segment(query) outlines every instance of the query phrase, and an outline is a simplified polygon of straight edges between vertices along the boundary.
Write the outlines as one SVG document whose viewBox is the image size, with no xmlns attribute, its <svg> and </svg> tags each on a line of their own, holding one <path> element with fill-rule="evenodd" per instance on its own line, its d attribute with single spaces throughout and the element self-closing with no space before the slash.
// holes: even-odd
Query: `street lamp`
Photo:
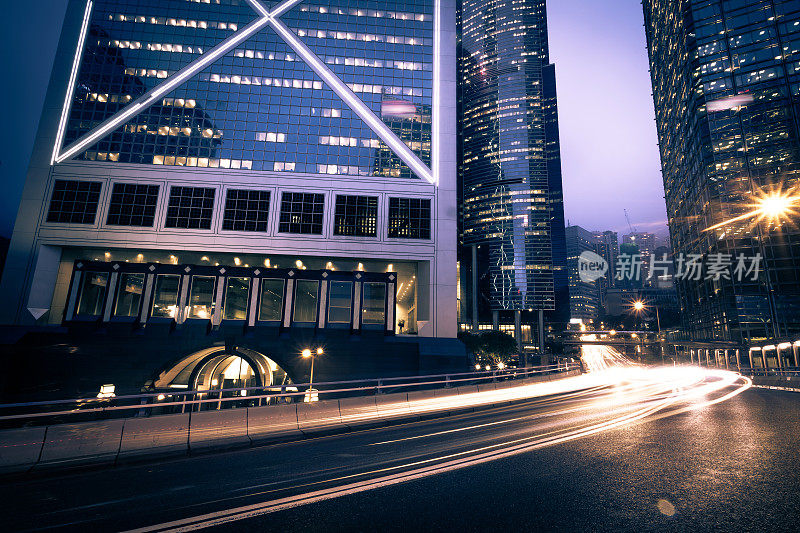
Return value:
<svg viewBox="0 0 800 533">
<path fill-rule="evenodd" d="M 662 361 L 662 365 L 664 362 L 664 352 L 663 345 L 661 342 L 661 336 L 660 319 L 658 306 L 654 305 L 651 306 L 655 309 L 657 322 L 657 332 L 661 355 Z M 643 301 L 638 300 L 633 302 L 632 306 L 637 315 L 647 308 Z"/>
<path fill-rule="evenodd" d="M 314 355 L 323 355 L 324 351 L 322 347 L 317 347 L 314 354 L 310 348 L 303 349 L 300 355 L 304 358 L 311 358 L 310 378 L 309 383 L 308 394 L 306 395 L 307 399 L 305 401 L 309 402 L 314 401 L 313 388 L 314 360 L 315 359 Z"/>
</svg>

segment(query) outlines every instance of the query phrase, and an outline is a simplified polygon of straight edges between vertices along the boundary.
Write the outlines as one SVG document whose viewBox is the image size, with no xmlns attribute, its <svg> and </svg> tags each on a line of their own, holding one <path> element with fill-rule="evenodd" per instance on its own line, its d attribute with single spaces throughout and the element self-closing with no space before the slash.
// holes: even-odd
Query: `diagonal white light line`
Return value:
<svg viewBox="0 0 800 533">
<path fill-rule="evenodd" d="M 154 101 L 172 90 L 261 29 L 266 25 L 269 19 L 264 17 L 254 21 L 222 42 L 193 62 L 186 66 L 162 83 L 145 93 L 118 113 L 103 122 L 88 134 L 74 142 L 61 153 L 55 161 L 59 163 L 74 156 L 82 151 L 133 116 L 141 112 Z"/>
<path fill-rule="evenodd" d="M 270 13 L 258 0 L 247 0 L 248 4 L 261 16 L 241 30 L 233 34 L 206 53 L 168 78 L 163 82 L 135 100 L 121 111 L 104 121 L 88 134 L 77 140 L 58 155 L 53 157 L 54 162 L 62 162 L 76 155 L 130 118 L 141 112 L 154 101 L 172 90 L 264 27 L 272 17 L 278 16 L 303 0 L 287 0 L 276 6 Z M 65 101 L 63 116 L 66 117 L 69 102 Z M 73 68 L 73 76 L 77 74 L 77 68 Z M 56 151 L 60 146 L 60 142 L 56 142 Z M 80 56 L 76 55 L 76 62 Z"/>
<path fill-rule="evenodd" d="M 84 15 L 71 71 L 56 137 L 56 140 L 51 158 L 51 165 L 57 160 L 58 154 L 62 144 L 70 107 L 74 92 L 75 85 L 85 44 L 85 41 L 91 15 L 93 4 L 93 0 L 87 0 Z"/>
<path fill-rule="evenodd" d="M 405 163 L 420 177 L 431 184 L 435 184 L 435 179 L 431 171 L 403 141 L 337 76 L 286 26 L 276 18 L 270 18 L 269 23 L 276 32 L 304 61 L 310 68 L 322 78 L 325 82 L 394 152 Z"/>
<path fill-rule="evenodd" d="M 269 18 L 271 17 L 275 18 L 280 16 L 288 10 L 304 0 L 286 0 L 276 6 L 270 11 L 261 3 L 261 0 L 246 0 L 249 5 L 263 16 Z"/>
</svg>

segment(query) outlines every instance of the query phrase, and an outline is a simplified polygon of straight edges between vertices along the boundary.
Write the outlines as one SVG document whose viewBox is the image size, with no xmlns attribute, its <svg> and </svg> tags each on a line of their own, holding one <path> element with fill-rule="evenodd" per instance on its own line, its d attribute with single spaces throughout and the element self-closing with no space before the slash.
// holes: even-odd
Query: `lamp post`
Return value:
<svg viewBox="0 0 800 533">
<path fill-rule="evenodd" d="M 307 348 L 302 351 L 301 354 L 303 358 L 311 358 L 310 377 L 309 382 L 308 395 L 308 402 L 313 401 L 313 385 L 314 363 L 315 358 L 314 355 L 322 355 L 324 352 L 322 347 L 317 347 L 314 354 L 311 349 Z"/>
<path fill-rule="evenodd" d="M 655 309 L 657 322 L 657 336 L 659 344 L 662 363 L 664 365 L 664 351 L 663 344 L 661 341 L 661 336 L 660 319 L 658 307 L 655 305 L 651 306 Z M 633 309 L 638 316 L 647 308 L 643 301 L 639 300 L 635 300 L 632 304 Z"/>
</svg>

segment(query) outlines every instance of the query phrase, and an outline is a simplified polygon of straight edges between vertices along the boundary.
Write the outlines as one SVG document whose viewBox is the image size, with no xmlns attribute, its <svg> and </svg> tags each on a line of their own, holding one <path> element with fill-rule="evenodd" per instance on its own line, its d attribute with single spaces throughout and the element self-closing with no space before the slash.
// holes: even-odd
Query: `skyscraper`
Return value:
<svg viewBox="0 0 800 533">
<path fill-rule="evenodd" d="M 647 232 L 633 232 L 623 237 L 623 244 L 634 244 L 638 247 L 639 260 L 641 263 L 641 281 L 640 286 L 646 287 L 651 285 L 653 280 L 649 279 L 649 275 L 652 258 L 656 247 L 655 242 L 655 235 Z"/>
<path fill-rule="evenodd" d="M 580 319 L 585 323 L 593 321 L 599 317 L 600 303 L 600 280 L 585 280 L 581 278 L 579 270 L 579 258 L 583 252 L 596 252 L 595 234 L 579 226 L 567 226 L 565 231 L 566 237 L 567 263 L 569 278 L 570 312 L 570 319 Z"/>
<path fill-rule="evenodd" d="M 796 221 L 769 217 L 723 223 L 753 210 L 759 196 L 780 195 L 797 187 L 800 167 L 800 3 L 795 0 L 682 0 L 644 0 L 643 6 L 672 249 L 678 258 L 694 253 L 708 261 L 716 257 L 727 259 L 762 257 L 757 275 L 716 279 L 705 272 L 699 279 L 676 272 L 684 329 L 695 339 L 722 339 L 744 342 L 756 338 L 780 338 L 800 330 L 800 233 Z"/>
<path fill-rule="evenodd" d="M 2 283 L 2 322 L 18 324 L 111 325 L 121 335 L 155 332 L 161 323 L 184 335 L 198 325 L 197 350 L 220 343 L 202 336 L 220 331 L 227 350 L 243 345 L 266 354 L 299 379 L 306 370 L 291 366 L 298 342 L 326 342 L 331 358 L 355 355 L 376 360 L 392 351 L 398 335 L 413 364 L 425 366 L 425 353 L 447 353 L 431 345 L 456 336 L 456 282 L 455 3 L 451 0 L 333 0 L 324 3 L 300 1 L 70 0 Z M 334 348 L 338 340 L 356 336 L 364 341 L 363 348 Z M 345 373 L 355 365 L 330 366 L 330 373 Z"/>
<path fill-rule="evenodd" d="M 497 320 L 499 314 L 514 315 L 518 324 L 523 311 L 548 311 L 553 322 L 566 322 L 569 308 L 565 254 L 564 224 L 554 67 L 549 60 L 545 0 L 498 1 L 463 0 L 459 14 L 460 51 L 459 66 L 460 177 L 463 197 L 462 241 L 471 252 L 463 254 L 464 262 L 476 263 L 472 280 L 482 280 L 477 298 L 470 298 L 474 316 L 480 300 L 485 301 Z M 472 282 L 463 283 L 475 293 Z"/>
<path fill-rule="evenodd" d="M 600 295 L 600 307 L 603 308 L 607 291 L 615 286 L 615 281 L 616 266 L 619 250 L 618 236 L 616 232 L 608 230 L 604 231 L 598 231 L 594 233 L 595 241 L 595 252 L 603 258 L 608 265 L 608 271 L 606 275 L 598 280 Z"/>
</svg>

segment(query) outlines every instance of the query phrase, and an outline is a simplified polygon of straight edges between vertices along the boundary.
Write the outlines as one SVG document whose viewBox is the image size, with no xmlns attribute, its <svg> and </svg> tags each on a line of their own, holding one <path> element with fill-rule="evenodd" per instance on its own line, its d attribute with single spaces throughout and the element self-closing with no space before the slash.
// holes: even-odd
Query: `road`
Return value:
<svg viewBox="0 0 800 533">
<path fill-rule="evenodd" d="M 0 506 L 6 530 L 54 529 L 80 531 L 210 529 L 246 531 L 465 531 L 538 529 L 571 531 L 716 530 L 792 530 L 800 517 L 800 394 L 749 388 L 733 374 L 686 369 L 632 369 L 600 379 L 574 378 L 572 390 L 516 405 L 290 443 L 97 470 L 5 480 L 0 484 Z"/>
</svg>

